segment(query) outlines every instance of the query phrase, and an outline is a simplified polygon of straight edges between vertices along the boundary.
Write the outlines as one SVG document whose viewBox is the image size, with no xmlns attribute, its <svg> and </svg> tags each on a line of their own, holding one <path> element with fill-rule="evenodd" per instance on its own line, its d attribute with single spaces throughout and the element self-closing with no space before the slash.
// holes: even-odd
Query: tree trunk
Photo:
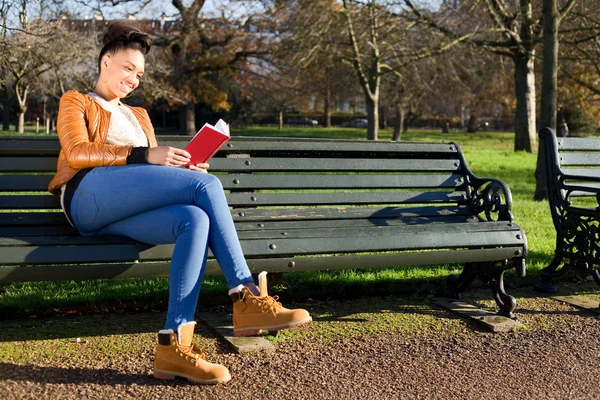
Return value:
<svg viewBox="0 0 600 400">
<path fill-rule="evenodd" d="M 549 127 L 556 131 L 557 104 L 557 85 L 558 51 L 559 44 L 558 37 L 558 13 L 556 0 L 543 0 L 543 61 L 542 86 L 541 109 L 541 128 Z M 539 144 L 535 176 L 536 178 L 536 187 L 534 195 L 534 200 L 544 200 L 548 197 L 547 189 L 545 159 L 545 148 Z"/>
<path fill-rule="evenodd" d="M 185 114 L 185 124 L 183 133 L 188 136 L 193 136 L 197 133 L 195 123 L 195 103 L 189 103 L 184 106 Z"/>
<path fill-rule="evenodd" d="M 366 104 L 368 121 L 367 134 L 367 140 L 377 140 L 378 138 L 379 121 L 378 104 L 378 99 L 374 99 L 370 96 L 366 96 Z"/>
<path fill-rule="evenodd" d="M 331 128 L 331 89 L 328 84 L 324 101 L 324 111 L 325 127 L 330 128 Z"/>
<path fill-rule="evenodd" d="M 26 108 L 27 107 L 24 107 L 19 109 L 18 116 L 17 133 L 19 134 L 23 134 L 24 132 L 24 124 L 25 120 L 24 119 Z"/>
<path fill-rule="evenodd" d="M 532 152 L 537 149 L 537 145 L 535 119 L 535 100 L 534 50 L 532 50 L 524 54 L 514 56 L 515 70 L 516 108 L 515 127 L 515 142 L 514 147 L 515 151 L 521 151 Z"/>
<path fill-rule="evenodd" d="M 404 112 L 403 108 L 399 102 L 395 106 L 395 114 L 394 129 L 392 141 L 400 141 L 402 132 L 402 130 L 404 123 Z"/>
<path fill-rule="evenodd" d="M 279 121 L 279 130 L 282 131 L 283 129 L 283 110 L 280 110 L 279 113 L 278 117 Z"/>
<path fill-rule="evenodd" d="M 2 126 L 3 126 L 2 130 L 8 131 L 10 128 L 10 116 L 9 112 L 10 108 L 10 98 L 8 92 L 8 88 L 4 85 L 3 92 L 3 97 L 2 101 L 3 107 L 3 122 Z"/>
<path fill-rule="evenodd" d="M 387 108 L 385 107 L 379 107 L 380 111 L 380 125 L 381 129 L 387 129 Z"/>
</svg>

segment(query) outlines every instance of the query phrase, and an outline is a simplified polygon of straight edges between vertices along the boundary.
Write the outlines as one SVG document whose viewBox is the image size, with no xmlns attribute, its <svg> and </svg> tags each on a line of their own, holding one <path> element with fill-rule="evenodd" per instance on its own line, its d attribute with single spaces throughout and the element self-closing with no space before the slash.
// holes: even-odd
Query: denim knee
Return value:
<svg viewBox="0 0 600 400">
<path fill-rule="evenodd" d="M 181 205 L 178 211 L 180 218 L 178 222 L 174 227 L 175 230 L 174 235 L 175 237 L 179 236 L 175 233 L 181 233 L 187 229 L 198 230 L 208 232 L 210 225 L 210 220 L 205 211 L 198 207 L 193 205 Z"/>
</svg>

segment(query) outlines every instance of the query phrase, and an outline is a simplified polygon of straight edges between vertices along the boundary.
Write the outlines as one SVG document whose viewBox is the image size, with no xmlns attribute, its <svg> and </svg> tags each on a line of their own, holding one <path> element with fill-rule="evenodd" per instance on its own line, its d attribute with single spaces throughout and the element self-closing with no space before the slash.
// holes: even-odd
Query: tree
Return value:
<svg viewBox="0 0 600 400">
<path fill-rule="evenodd" d="M 39 18 L 29 24 L 27 1 L 23 0 L 17 5 L 20 18 L 20 24 L 18 28 L 11 28 L 4 24 L 4 31 L 13 30 L 12 35 L 4 35 L 3 44 L 5 55 L 0 61 L 3 70 L 7 71 L 12 81 L 12 87 L 18 103 L 18 113 L 17 132 L 21 134 L 24 130 L 24 116 L 27 109 L 27 100 L 33 86 L 39 77 L 51 68 L 46 61 L 47 55 L 52 53 L 53 33 L 55 25 Z M 4 83 L 5 91 L 7 88 L 6 83 Z"/>
<path fill-rule="evenodd" d="M 394 3 L 373 1 L 358 2 L 342 0 L 342 4 L 326 0 L 306 0 L 297 2 L 297 13 L 310 21 L 306 26 L 308 34 L 298 36 L 298 50 L 304 60 L 318 60 L 317 54 L 337 52 L 342 61 L 351 66 L 354 71 L 354 75 L 364 94 L 368 120 L 367 139 L 374 140 L 378 139 L 379 119 L 379 106 L 382 77 L 388 74 L 396 74 L 399 82 L 404 78 L 401 74 L 404 66 L 421 59 L 442 53 L 460 42 L 460 38 L 445 43 L 436 37 L 432 40 L 418 23 L 406 21 L 402 14 L 394 12 Z"/>
<path fill-rule="evenodd" d="M 515 150 L 523 150 L 531 153 L 537 149 L 537 143 L 535 127 L 536 107 L 534 63 L 535 57 L 535 47 L 540 39 L 540 18 L 532 0 L 521 0 L 508 3 L 502 0 L 488 0 L 484 2 L 476 0 L 466 0 L 455 6 L 443 8 L 437 13 L 429 12 L 425 7 L 419 8 L 410 0 L 403 0 L 418 20 L 424 21 L 439 31 L 452 38 L 469 36 L 469 41 L 495 54 L 509 57 L 514 63 L 516 105 L 515 126 Z M 480 27 L 480 22 L 485 21 L 485 13 L 489 16 L 489 25 Z"/>
<path fill-rule="evenodd" d="M 168 17 L 163 28 L 149 33 L 154 34 L 152 54 L 157 68 L 149 67 L 140 94 L 147 103 L 163 102 L 167 107 L 180 110 L 180 130 L 182 134 L 195 135 L 196 105 L 200 103 L 216 111 L 229 109 L 227 94 L 219 85 L 220 80 L 233 78 L 233 69 L 251 57 L 266 53 L 265 36 L 260 34 L 268 21 L 264 17 L 267 12 L 264 8 L 238 7 L 234 10 L 223 5 L 219 6 L 220 15 L 209 17 L 203 13 L 206 0 L 171 0 L 170 4 L 175 8 L 176 14 Z M 105 9 L 115 10 L 126 11 L 133 16 L 153 6 L 164 9 L 164 3 L 151 0 L 97 0 L 88 4 L 94 11 L 103 15 Z M 248 0 L 235 2 L 245 5 L 257 2 Z M 258 29 L 258 34 L 252 30 Z"/>
<path fill-rule="evenodd" d="M 216 110 L 228 110 L 227 94 L 218 88 L 216 81 L 231 73 L 232 68 L 237 64 L 243 62 L 249 57 L 259 55 L 264 52 L 266 44 L 262 37 L 249 32 L 251 26 L 261 29 L 264 23 L 258 13 L 236 17 L 223 11 L 219 18 L 209 19 L 200 14 L 205 2 L 204 0 L 195 0 L 187 7 L 179 0 L 173 0 L 172 4 L 179 12 L 179 29 L 163 33 L 157 43 L 165 58 L 172 67 L 168 74 L 159 75 L 156 80 L 159 84 L 172 89 L 164 98 L 170 105 L 179 105 L 181 114 L 185 116 L 182 120 L 182 133 L 192 135 L 196 133 L 195 122 L 195 104 L 201 102 Z"/>
<path fill-rule="evenodd" d="M 313 10 L 321 10 L 324 6 L 321 1 L 318 7 L 313 7 L 315 2 L 299 2 L 298 7 L 294 11 L 286 4 L 276 7 L 274 13 L 279 39 L 272 55 L 269 59 L 273 65 L 286 65 L 289 73 L 297 74 L 301 81 L 296 87 L 298 92 L 302 92 L 302 96 L 317 96 L 323 105 L 323 120 L 326 127 L 331 127 L 331 115 L 335 98 L 343 97 L 350 90 L 355 89 L 355 81 L 352 77 L 353 71 L 351 67 L 341 61 L 343 50 L 339 44 L 342 40 L 343 33 L 341 29 L 330 29 L 327 35 L 320 36 L 321 30 L 312 28 L 322 22 L 320 13 Z"/>
<path fill-rule="evenodd" d="M 559 10 L 558 0 L 543 0 L 542 12 L 543 16 L 543 64 L 541 107 L 541 123 L 542 127 L 549 127 L 556 131 L 557 103 L 558 69 L 558 58 L 559 42 L 558 29 L 561 21 L 568 13 L 577 0 L 568 0 L 564 6 Z M 536 189 L 534 195 L 534 200 L 542 200 L 547 198 L 547 194 L 545 162 L 545 151 L 543 146 L 539 146 L 536 169 Z"/>
</svg>

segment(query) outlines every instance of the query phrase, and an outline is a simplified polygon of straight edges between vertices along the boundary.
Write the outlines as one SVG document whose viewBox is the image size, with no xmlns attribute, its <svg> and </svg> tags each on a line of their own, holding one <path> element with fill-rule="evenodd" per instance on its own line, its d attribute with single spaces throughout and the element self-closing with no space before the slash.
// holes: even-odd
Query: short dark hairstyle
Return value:
<svg viewBox="0 0 600 400">
<path fill-rule="evenodd" d="M 108 26 L 108 30 L 103 37 L 103 47 L 100 52 L 98 60 L 98 71 L 101 72 L 101 59 L 106 54 L 114 54 L 122 50 L 132 49 L 141 51 L 144 56 L 146 56 L 150 50 L 152 41 L 149 35 L 130 23 L 124 22 L 113 22 Z"/>
</svg>

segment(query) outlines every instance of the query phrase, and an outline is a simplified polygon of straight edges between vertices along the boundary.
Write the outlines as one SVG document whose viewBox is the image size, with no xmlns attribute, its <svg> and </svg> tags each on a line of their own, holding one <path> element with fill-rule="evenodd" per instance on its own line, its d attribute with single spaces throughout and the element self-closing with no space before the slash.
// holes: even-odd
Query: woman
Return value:
<svg viewBox="0 0 600 400">
<path fill-rule="evenodd" d="M 261 297 L 245 261 L 222 186 L 216 177 L 207 173 L 208 164 L 198 164 L 183 168 L 191 156 L 181 149 L 157 145 L 149 117 L 144 109 L 127 106 L 119 101 L 137 88 L 144 73 L 145 57 L 151 46 L 151 37 L 131 25 L 116 23 L 109 26 L 98 61 L 100 75 L 94 91 L 85 95 L 75 91 L 66 92 L 61 98 L 57 126 L 61 147 L 56 174 L 49 185 L 49 190 L 60 197 L 65 214 L 74 227 L 83 235 L 123 235 L 150 244 L 175 243 L 169 274 L 169 301 L 165 327 L 159 331 L 155 357 L 154 376 L 160 379 L 174 379 L 176 375 L 198 383 L 223 383 L 231 379 L 228 369 L 224 366 L 207 362 L 192 341 L 195 323 L 194 316 L 209 246 L 215 256 L 231 289 L 229 293 L 234 302 L 233 311 L 234 335 L 239 336 L 253 335 L 263 330 L 285 329 L 309 322 L 311 318 L 305 309 L 288 310 L 270 296 Z"/>
</svg>

